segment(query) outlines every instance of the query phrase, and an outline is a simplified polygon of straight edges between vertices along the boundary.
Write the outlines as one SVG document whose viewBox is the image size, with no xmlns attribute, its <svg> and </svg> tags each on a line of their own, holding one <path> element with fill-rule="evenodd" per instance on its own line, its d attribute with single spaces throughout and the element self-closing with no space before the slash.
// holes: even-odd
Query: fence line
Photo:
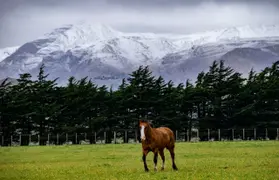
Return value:
<svg viewBox="0 0 279 180">
<path fill-rule="evenodd" d="M 1 140 L 0 145 L 3 146 L 44 145 L 52 145 L 75 144 L 107 144 L 112 143 L 116 144 L 121 143 L 138 143 L 140 142 L 138 130 L 118 130 L 114 131 L 106 131 L 87 133 L 79 133 L 45 134 L 42 136 L 38 135 L 24 134 L 11 135 L 10 137 L 1 136 Z M 246 129 L 193 129 L 189 133 L 189 130 L 182 131 L 174 130 L 176 141 L 179 142 L 187 142 L 210 141 L 233 141 L 256 140 L 279 140 L 279 128 L 251 129 Z"/>
</svg>

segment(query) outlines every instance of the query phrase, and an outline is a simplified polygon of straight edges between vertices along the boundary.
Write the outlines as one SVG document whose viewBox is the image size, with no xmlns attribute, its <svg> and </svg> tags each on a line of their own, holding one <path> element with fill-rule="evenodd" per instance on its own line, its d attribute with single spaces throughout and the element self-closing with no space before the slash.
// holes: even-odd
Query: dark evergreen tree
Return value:
<svg viewBox="0 0 279 180">
<path fill-rule="evenodd" d="M 34 106 L 32 101 L 31 100 L 32 94 L 34 90 L 33 87 L 34 84 L 32 80 L 31 81 L 32 76 L 30 74 L 26 73 L 24 74 L 20 74 L 20 78 L 18 80 L 17 78 L 18 84 L 11 87 L 10 96 L 11 97 L 10 104 L 8 112 L 9 112 L 9 116 L 7 117 L 11 118 L 11 123 L 13 123 L 20 134 L 24 137 L 29 134 L 32 134 L 36 133 L 35 130 L 35 126 L 32 117 L 35 113 L 33 109 Z M 21 140 L 22 145 L 28 145 L 28 141 L 29 142 L 27 138 L 22 138 L 22 142 Z"/>
<path fill-rule="evenodd" d="M 10 87 L 11 83 L 7 82 L 8 80 L 8 78 L 7 78 L 3 80 L 0 85 L 0 133 L 1 137 L 8 137 L 13 133 L 16 129 L 12 123 L 12 117 L 13 113 L 11 108 L 12 98 L 11 93 L 11 89 Z M 1 138 L 1 145 L 7 146 L 10 142 L 6 139 L 3 139 Z"/>
<path fill-rule="evenodd" d="M 215 60 L 210 67 L 209 73 L 205 73 L 202 87 L 206 87 L 208 98 L 208 116 L 207 120 L 210 120 L 209 124 L 213 127 L 218 128 L 229 128 L 231 123 L 230 121 L 234 114 L 230 106 L 235 104 L 233 102 L 238 94 L 241 92 L 242 85 L 244 80 L 239 73 L 235 72 L 231 67 L 225 67 L 223 60 L 219 63 Z"/>
<path fill-rule="evenodd" d="M 60 110 L 60 106 L 57 104 L 56 99 L 57 98 L 55 95 L 56 91 L 56 80 L 58 79 L 52 80 L 47 80 L 48 74 L 45 74 L 44 68 L 45 68 L 44 64 L 40 67 L 38 76 L 36 81 L 34 81 L 31 87 L 32 91 L 29 97 L 29 101 L 33 104 L 31 105 L 32 109 L 32 117 L 35 127 L 38 127 L 38 129 L 34 129 L 39 133 L 40 137 L 40 144 L 45 144 L 47 140 L 45 138 L 52 128 L 55 123 L 55 121 L 53 118 L 58 111 Z"/>
<path fill-rule="evenodd" d="M 132 112 L 131 116 L 131 122 L 129 122 L 133 127 L 136 125 L 139 118 L 148 118 L 152 112 L 152 101 L 151 103 L 152 94 L 155 82 L 155 78 L 152 74 L 147 65 L 146 67 L 140 66 L 137 70 L 131 73 L 130 78 L 128 78 L 129 86 L 126 92 L 130 94 L 129 95 L 127 103 L 129 104 L 129 112 Z"/>
</svg>

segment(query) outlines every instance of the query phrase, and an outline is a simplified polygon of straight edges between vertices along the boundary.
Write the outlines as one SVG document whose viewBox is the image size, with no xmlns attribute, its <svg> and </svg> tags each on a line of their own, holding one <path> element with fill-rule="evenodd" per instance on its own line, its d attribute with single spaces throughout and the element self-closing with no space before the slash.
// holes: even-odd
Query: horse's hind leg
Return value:
<svg viewBox="0 0 279 180">
<path fill-rule="evenodd" d="M 153 158 L 154 166 L 154 171 L 157 171 L 157 167 L 158 155 L 158 150 L 155 150 L 154 153 L 154 160 Z"/>
<path fill-rule="evenodd" d="M 162 165 L 161 170 L 164 170 L 165 162 L 165 160 L 164 149 L 160 149 L 159 152 L 160 155 L 162 160 Z"/>
<path fill-rule="evenodd" d="M 174 170 L 178 170 L 178 169 L 175 163 L 175 159 L 174 146 L 170 148 L 169 147 L 169 151 L 172 159 L 172 167 Z"/>
</svg>

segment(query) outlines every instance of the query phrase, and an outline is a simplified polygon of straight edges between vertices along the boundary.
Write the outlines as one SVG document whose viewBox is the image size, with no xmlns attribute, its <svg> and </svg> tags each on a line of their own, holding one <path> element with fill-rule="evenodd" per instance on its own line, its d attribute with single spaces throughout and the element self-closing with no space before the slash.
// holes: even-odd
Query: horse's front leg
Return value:
<svg viewBox="0 0 279 180">
<path fill-rule="evenodd" d="M 144 164 L 144 168 L 147 173 L 149 170 L 147 166 L 146 159 L 146 157 L 149 152 L 149 150 L 147 149 L 143 149 L 143 154 L 142 159 Z"/>
</svg>

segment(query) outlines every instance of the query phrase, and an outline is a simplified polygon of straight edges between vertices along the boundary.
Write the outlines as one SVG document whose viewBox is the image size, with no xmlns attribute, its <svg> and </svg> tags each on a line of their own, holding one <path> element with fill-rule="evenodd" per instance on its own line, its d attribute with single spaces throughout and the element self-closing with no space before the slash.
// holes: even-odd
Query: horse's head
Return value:
<svg viewBox="0 0 279 180">
<path fill-rule="evenodd" d="M 140 132 L 141 136 L 141 140 L 143 140 L 143 141 L 147 139 L 147 135 L 148 136 L 151 129 L 151 125 L 148 121 L 142 120 L 140 120 L 139 123 Z"/>
</svg>

